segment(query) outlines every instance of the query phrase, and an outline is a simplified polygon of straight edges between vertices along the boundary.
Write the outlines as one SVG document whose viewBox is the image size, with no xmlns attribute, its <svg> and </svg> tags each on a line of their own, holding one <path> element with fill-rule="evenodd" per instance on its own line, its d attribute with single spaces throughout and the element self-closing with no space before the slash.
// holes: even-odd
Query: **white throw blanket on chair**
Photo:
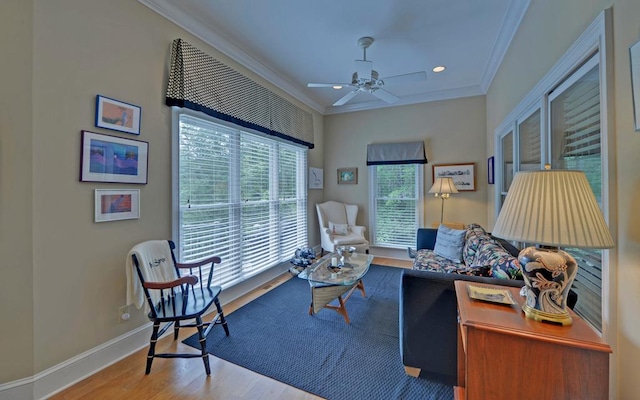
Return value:
<svg viewBox="0 0 640 400">
<path fill-rule="evenodd" d="M 133 247 L 127 255 L 126 264 L 127 288 L 127 304 L 134 304 L 139 309 L 145 304 L 145 300 L 144 292 L 131 255 L 136 255 L 143 277 L 146 282 L 167 282 L 172 281 L 178 278 L 175 269 L 169 244 L 167 240 L 151 240 L 139 244 Z M 159 290 L 150 290 L 150 294 L 154 305 L 160 301 L 160 295 Z"/>
</svg>

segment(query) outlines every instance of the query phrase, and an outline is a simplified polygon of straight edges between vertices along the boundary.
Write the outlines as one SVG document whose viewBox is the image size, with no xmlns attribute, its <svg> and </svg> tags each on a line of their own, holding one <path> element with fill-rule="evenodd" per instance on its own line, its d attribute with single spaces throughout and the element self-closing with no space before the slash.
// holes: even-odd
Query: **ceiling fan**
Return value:
<svg viewBox="0 0 640 400">
<path fill-rule="evenodd" d="M 351 83 L 308 83 L 307 87 L 313 88 L 320 87 L 331 87 L 337 89 L 345 87 L 353 87 L 352 91 L 348 93 L 333 104 L 333 106 L 340 106 L 344 104 L 361 92 L 367 92 L 375 96 L 388 103 L 394 103 L 400 99 L 391 93 L 382 88 L 385 87 L 399 84 L 419 82 L 427 79 L 426 72 L 423 71 L 383 78 L 379 78 L 378 72 L 373 69 L 372 62 L 367 60 L 366 55 L 366 50 L 375 40 L 371 37 L 363 37 L 357 40 L 358 46 L 363 49 L 363 60 L 355 60 L 355 67 L 356 71 L 353 73 Z"/>
</svg>

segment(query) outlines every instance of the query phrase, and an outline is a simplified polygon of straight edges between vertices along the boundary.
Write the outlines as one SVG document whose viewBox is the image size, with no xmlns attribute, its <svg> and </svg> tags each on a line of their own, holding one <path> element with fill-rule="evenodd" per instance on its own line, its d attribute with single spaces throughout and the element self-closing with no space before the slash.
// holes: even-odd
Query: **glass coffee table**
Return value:
<svg viewBox="0 0 640 400">
<path fill-rule="evenodd" d="M 316 314 L 323 308 L 333 309 L 343 316 L 348 325 L 350 321 L 345 304 L 356 289 L 360 290 L 363 297 L 367 297 L 362 279 L 367 272 L 373 259 L 372 255 L 355 253 L 339 267 L 331 267 L 332 259 L 340 260 L 340 256 L 334 253 L 329 253 L 297 275 L 300 278 L 307 279 L 311 289 L 311 303 L 308 315 Z M 339 305 L 330 304 L 334 299 L 338 301 Z"/>
</svg>

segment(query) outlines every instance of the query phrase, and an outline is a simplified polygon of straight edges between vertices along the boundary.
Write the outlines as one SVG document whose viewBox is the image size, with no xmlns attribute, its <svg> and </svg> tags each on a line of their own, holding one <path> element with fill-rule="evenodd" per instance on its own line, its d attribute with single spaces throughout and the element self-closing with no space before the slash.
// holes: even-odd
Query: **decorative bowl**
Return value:
<svg viewBox="0 0 640 400">
<path fill-rule="evenodd" d="M 338 246 L 337 248 L 336 246 L 336 251 L 339 256 L 343 257 L 345 261 L 349 260 L 350 259 L 352 254 L 356 251 L 356 248 L 352 246 Z"/>
</svg>

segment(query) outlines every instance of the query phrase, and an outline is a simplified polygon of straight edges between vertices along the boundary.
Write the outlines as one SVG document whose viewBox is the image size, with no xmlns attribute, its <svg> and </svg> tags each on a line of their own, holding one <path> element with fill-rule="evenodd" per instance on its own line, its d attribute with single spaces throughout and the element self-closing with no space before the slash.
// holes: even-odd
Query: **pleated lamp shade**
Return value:
<svg viewBox="0 0 640 400">
<path fill-rule="evenodd" d="M 442 194 L 459 193 L 452 178 L 450 177 L 439 177 L 435 178 L 434 182 L 429 192 L 430 193 Z"/>
<path fill-rule="evenodd" d="M 559 170 L 519 171 L 515 176 L 492 232 L 493 235 L 504 239 L 557 247 L 592 248 L 601 249 L 614 247 L 614 243 L 601 211 L 584 173 L 580 171 Z"/>
</svg>

